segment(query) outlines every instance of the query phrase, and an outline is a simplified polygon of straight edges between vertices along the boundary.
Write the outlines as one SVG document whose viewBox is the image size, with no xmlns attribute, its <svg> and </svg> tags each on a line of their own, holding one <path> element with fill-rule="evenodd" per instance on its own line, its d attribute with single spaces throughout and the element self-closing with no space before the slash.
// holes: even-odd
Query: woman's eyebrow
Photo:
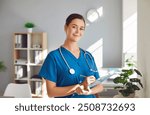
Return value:
<svg viewBox="0 0 150 115">
<path fill-rule="evenodd" d="M 74 26 L 79 26 L 76 24 L 71 24 Z"/>
<path fill-rule="evenodd" d="M 74 26 L 79 26 L 76 24 L 71 24 Z M 81 26 L 81 28 L 86 28 L 83 26 Z"/>
</svg>

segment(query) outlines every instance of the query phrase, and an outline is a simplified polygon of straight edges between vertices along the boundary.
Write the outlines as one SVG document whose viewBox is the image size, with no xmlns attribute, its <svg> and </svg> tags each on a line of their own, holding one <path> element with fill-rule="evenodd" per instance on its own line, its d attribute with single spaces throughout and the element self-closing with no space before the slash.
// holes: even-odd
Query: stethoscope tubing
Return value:
<svg viewBox="0 0 150 115">
<path fill-rule="evenodd" d="M 59 47 L 59 51 L 62 58 L 67 66 L 69 70 L 70 75 L 71 74 L 75 74 L 75 70 L 69 66 L 69 65 L 63 54 L 61 50 L 61 47 Z M 92 62 L 92 58 L 90 54 L 89 54 L 84 50 L 83 49 L 84 53 L 84 57 L 88 66 L 90 70 L 90 71 L 97 72 L 99 72 L 97 70 L 93 70 L 87 60 L 86 55 L 88 55 L 91 59 Z"/>
<path fill-rule="evenodd" d="M 90 54 L 85 51 L 84 50 L 85 54 L 84 52 L 84 57 L 88 66 L 90 70 L 90 71 L 97 72 L 99 72 L 97 70 L 93 70 L 89 63 L 88 62 L 86 57 L 86 53 L 90 58 L 92 62 L 93 60 Z"/>
</svg>

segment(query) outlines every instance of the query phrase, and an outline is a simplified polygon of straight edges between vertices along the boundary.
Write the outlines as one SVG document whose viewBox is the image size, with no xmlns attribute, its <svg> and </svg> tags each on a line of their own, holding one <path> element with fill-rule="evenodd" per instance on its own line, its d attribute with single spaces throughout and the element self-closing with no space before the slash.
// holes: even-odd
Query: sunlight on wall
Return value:
<svg viewBox="0 0 150 115">
<path fill-rule="evenodd" d="M 123 64 L 124 66 L 124 61 L 128 58 L 132 56 L 134 56 L 134 59 L 136 62 L 137 58 L 136 60 L 137 56 L 137 13 L 134 13 L 133 15 L 126 19 L 123 23 Z"/>
<path fill-rule="evenodd" d="M 100 39 L 90 46 L 87 50 L 88 51 L 92 54 L 95 60 L 95 62 L 98 68 L 101 68 L 103 65 L 103 38 L 100 38 Z"/>
<path fill-rule="evenodd" d="M 98 68 L 101 68 L 103 65 L 103 38 L 101 38 L 93 44 L 87 48 L 87 52 L 88 50 L 93 56 L 95 60 L 95 62 Z M 102 6 L 96 9 L 90 9 L 87 14 L 87 18 L 90 23 L 93 23 L 94 22 L 103 16 L 103 7 Z M 89 26 L 91 24 L 88 23 L 85 25 Z"/>
</svg>

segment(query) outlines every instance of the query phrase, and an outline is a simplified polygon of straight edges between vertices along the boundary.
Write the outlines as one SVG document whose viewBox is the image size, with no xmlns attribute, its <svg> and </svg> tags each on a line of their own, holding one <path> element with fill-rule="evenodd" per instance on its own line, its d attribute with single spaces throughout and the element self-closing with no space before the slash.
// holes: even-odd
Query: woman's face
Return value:
<svg viewBox="0 0 150 115">
<path fill-rule="evenodd" d="M 65 25 L 65 31 L 67 36 L 67 40 L 72 40 L 70 41 L 75 42 L 79 41 L 82 36 L 83 36 L 85 28 L 85 24 L 83 20 L 79 19 L 73 19 L 69 25 L 67 25 L 69 26 Z"/>
</svg>

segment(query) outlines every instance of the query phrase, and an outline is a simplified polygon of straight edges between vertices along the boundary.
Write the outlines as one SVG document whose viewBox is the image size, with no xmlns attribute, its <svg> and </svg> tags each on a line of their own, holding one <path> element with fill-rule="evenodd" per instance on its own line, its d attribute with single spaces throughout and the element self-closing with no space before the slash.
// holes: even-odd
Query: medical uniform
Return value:
<svg viewBox="0 0 150 115">
<path fill-rule="evenodd" d="M 42 76 L 44 79 L 49 80 L 56 83 L 56 86 L 61 87 L 73 85 L 81 83 L 85 80 L 84 79 L 83 74 L 84 76 L 88 76 L 92 75 L 95 76 L 96 79 L 99 78 L 99 74 L 98 72 L 90 71 L 90 68 L 94 70 L 97 70 L 97 68 L 95 64 L 94 59 L 90 53 L 86 51 L 89 54 L 84 55 L 85 53 L 85 51 L 84 50 L 80 48 L 80 54 L 79 58 L 77 58 L 68 50 L 63 47 L 60 47 L 63 55 L 69 66 L 75 70 L 75 74 L 71 74 L 69 73 L 69 69 L 65 62 L 60 53 L 59 48 L 49 53 L 46 58 L 41 69 L 39 73 L 39 76 Z M 61 97 L 62 98 L 95 98 L 95 95 L 79 95 L 75 93 L 70 95 Z M 90 67 L 88 66 L 89 63 Z M 88 64 L 87 63 L 88 61 Z"/>
</svg>

